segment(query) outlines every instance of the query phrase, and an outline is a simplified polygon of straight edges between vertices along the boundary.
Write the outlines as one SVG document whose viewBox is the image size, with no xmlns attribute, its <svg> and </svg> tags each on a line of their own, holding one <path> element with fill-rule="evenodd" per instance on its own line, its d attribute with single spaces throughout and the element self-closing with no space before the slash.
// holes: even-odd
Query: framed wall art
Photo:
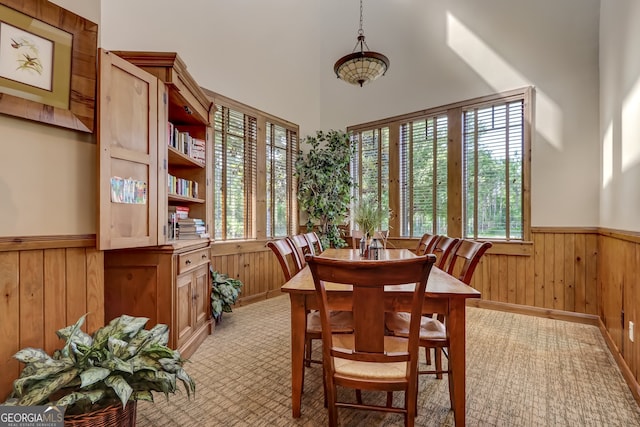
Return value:
<svg viewBox="0 0 640 427">
<path fill-rule="evenodd" d="M 97 40 L 98 25 L 45 0 L 0 0 L 0 113 L 6 114 L 85 132 L 93 132 L 97 75 L 96 70 Z"/>
</svg>

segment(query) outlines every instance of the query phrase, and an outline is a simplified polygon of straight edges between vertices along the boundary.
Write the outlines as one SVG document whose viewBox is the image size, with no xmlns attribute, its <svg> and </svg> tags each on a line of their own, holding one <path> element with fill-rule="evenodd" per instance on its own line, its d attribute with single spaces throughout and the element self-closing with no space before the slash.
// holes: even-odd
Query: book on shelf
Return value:
<svg viewBox="0 0 640 427">
<path fill-rule="evenodd" d="M 181 131 L 172 123 L 168 121 L 167 128 L 167 142 L 169 146 L 186 155 L 196 161 L 204 164 L 206 160 L 206 145 L 205 141 L 191 136 L 189 132 Z"/>
<path fill-rule="evenodd" d="M 182 220 L 187 219 L 189 214 L 190 208 L 186 206 L 168 206 L 168 210 L 169 216 L 170 218 L 172 214 L 176 214 L 175 215 L 176 220 Z"/>
<path fill-rule="evenodd" d="M 203 220 L 199 218 L 191 218 L 187 217 L 178 220 L 178 224 L 183 225 L 205 225 L 204 220 Z"/>
<path fill-rule="evenodd" d="M 195 198 L 198 198 L 198 182 L 188 180 L 181 178 L 168 174 L 167 185 L 168 183 L 168 190 L 169 194 L 177 195 Z"/>
<path fill-rule="evenodd" d="M 179 234 L 178 239 L 179 240 L 189 240 L 206 239 L 210 238 L 210 237 L 209 233 L 186 233 L 184 234 Z"/>
</svg>

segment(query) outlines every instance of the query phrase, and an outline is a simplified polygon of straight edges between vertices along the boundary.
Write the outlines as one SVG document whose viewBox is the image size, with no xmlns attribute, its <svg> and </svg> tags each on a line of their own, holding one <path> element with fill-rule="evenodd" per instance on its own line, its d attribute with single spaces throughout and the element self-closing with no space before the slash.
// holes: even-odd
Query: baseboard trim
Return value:
<svg viewBox="0 0 640 427">
<path fill-rule="evenodd" d="M 629 387 L 636 401 L 640 406 L 640 383 L 638 383 L 626 362 L 618 350 L 613 340 L 601 319 L 599 319 L 598 325 L 602 335 L 622 374 Z"/>
<path fill-rule="evenodd" d="M 245 297 L 240 297 L 235 305 L 240 306 L 251 304 L 260 301 L 279 296 L 283 295 L 282 291 L 278 288 L 277 290 L 271 290 L 257 294 L 252 295 Z"/>
<path fill-rule="evenodd" d="M 467 299 L 467 306 L 482 308 L 534 316 L 577 323 L 599 326 L 600 318 L 595 315 L 571 312 L 567 311 L 542 308 L 501 302 L 489 301 L 477 299 Z"/>
</svg>

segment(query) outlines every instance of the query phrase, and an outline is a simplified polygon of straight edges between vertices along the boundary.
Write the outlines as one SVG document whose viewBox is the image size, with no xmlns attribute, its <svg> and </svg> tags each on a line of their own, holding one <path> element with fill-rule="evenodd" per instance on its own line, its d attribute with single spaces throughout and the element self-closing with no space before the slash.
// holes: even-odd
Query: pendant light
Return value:
<svg viewBox="0 0 640 427">
<path fill-rule="evenodd" d="M 337 61 L 334 66 L 334 71 L 337 77 L 351 84 L 362 86 L 372 81 L 385 74 L 389 67 L 389 61 L 387 57 L 381 53 L 370 51 L 365 39 L 363 28 L 363 0 L 360 0 L 360 26 L 358 32 L 357 41 L 352 53 L 344 56 Z"/>
</svg>

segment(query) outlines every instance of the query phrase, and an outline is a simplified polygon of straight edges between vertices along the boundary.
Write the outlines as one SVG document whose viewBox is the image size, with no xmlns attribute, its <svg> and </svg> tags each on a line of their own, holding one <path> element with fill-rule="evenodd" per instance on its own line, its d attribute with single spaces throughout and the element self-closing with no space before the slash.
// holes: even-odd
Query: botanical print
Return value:
<svg viewBox="0 0 640 427">
<path fill-rule="evenodd" d="M 0 21 L 0 76 L 15 81 L 49 91 L 52 91 L 53 57 L 53 42 L 33 34 Z"/>
</svg>

